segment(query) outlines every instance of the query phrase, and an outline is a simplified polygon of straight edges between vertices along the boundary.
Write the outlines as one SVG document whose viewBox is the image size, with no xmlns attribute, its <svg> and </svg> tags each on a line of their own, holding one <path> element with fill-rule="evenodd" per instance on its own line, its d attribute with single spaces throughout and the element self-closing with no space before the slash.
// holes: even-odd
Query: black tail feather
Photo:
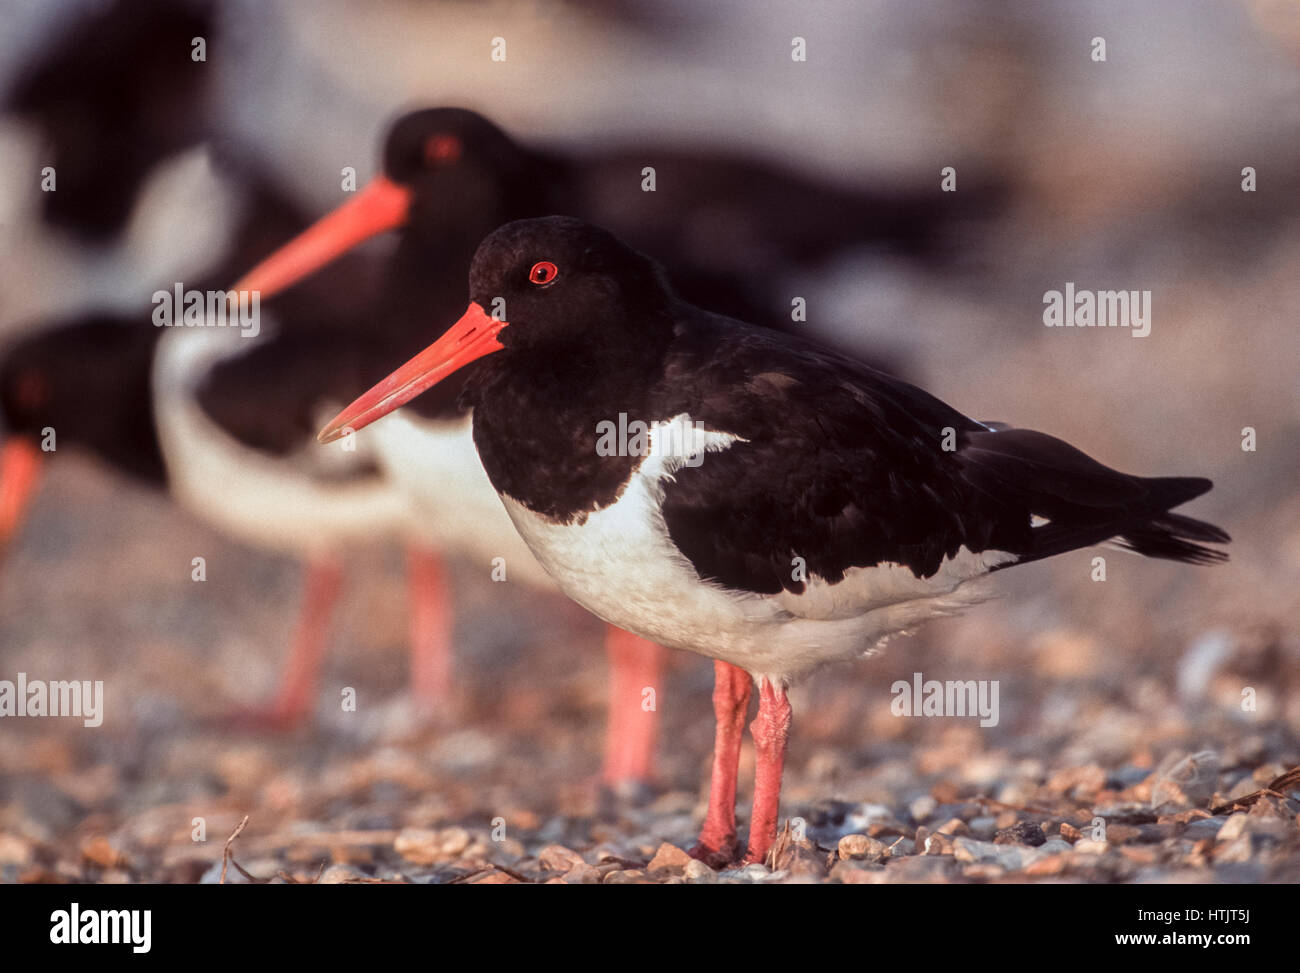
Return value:
<svg viewBox="0 0 1300 973">
<path fill-rule="evenodd" d="M 966 463 L 965 476 L 969 483 L 1013 508 L 1048 521 L 1032 530 L 1016 553 L 1020 564 L 1112 540 L 1118 545 L 1145 556 L 1205 565 L 1227 561 L 1227 553 L 1204 545 L 1229 543 L 1229 534 L 1211 524 L 1168 511 L 1211 490 L 1211 480 L 1195 477 L 1136 477 L 1108 468 L 1062 441 L 1035 431 L 1000 427 L 996 431 L 971 433 L 961 454 Z"/>
<path fill-rule="evenodd" d="M 1123 547 L 1142 555 L 1200 565 L 1209 565 L 1228 561 L 1228 553 L 1193 542 L 1228 543 L 1231 539 L 1226 532 L 1209 523 L 1173 513 L 1167 513 L 1152 520 L 1145 526 L 1125 531 L 1116 541 Z"/>
</svg>

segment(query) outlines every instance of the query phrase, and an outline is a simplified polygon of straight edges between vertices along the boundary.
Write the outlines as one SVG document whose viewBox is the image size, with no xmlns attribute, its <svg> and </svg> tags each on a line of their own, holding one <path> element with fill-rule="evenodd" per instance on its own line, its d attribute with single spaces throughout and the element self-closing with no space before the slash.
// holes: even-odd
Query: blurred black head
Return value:
<svg viewBox="0 0 1300 973">
<path fill-rule="evenodd" d="M 122 231 L 148 172 L 166 157 L 201 140 L 207 128 L 206 98 L 213 69 L 206 62 L 193 60 L 191 41 L 198 36 L 211 48 L 215 25 L 210 0 L 115 0 L 88 17 L 80 17 L 21 72 L 8 100 L 9 109 L 35 123 L 45 144 L 42 164 L 54 167 L 55 190 L 41 193 L 44 219 L 91 242 L 103 242 Z"/>
<path fill-rule="evenodd" d="M 550 195 L 550 163 L 519 145 L 488 119 L 469 109 L 441 107 L 408 112 L 391 125 L 383 150 L 384 176 L 412 192 L 407 232 L 435 240 L 448 235 L 472 237 L 475 242 L 507 219 L 547 212 Z"/>
<path fill-rule="evenodd" d="M 89 450 L 122 472 L 158 485 L 163 482 L 163 463 L 153 420 L 150 391 L 150 367 L 159 329 L 115 318 L 100 316 L 47 328 L 18 340 L 6 348 L 0 360 L 0 431 L 6 441 L 22 439 L 35 444 L 53 442 L 54 454 L 67 449 Z"/>
</svg>

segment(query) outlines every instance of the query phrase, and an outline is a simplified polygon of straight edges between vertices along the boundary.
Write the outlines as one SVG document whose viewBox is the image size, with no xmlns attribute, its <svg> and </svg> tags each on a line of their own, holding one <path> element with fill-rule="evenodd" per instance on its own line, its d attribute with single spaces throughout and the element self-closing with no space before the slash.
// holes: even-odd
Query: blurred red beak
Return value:
<svg viewBox="0 0 1300 973">
<path fill-rule="evenodd" d="M 231 291 L 259 291 L 262 297 L 268 298 L 290 286 L 369 238 L 404 225 L 408 217 L 411 199 L 411 191 L 381 176 L 371 181 L 351 200 L 328 214 L 252 269 L 231 287 Z"/>
<path fill-rule="evenodd" d="M 38 481 L 42 459 L 41 452 L 34 443 L 24 438 L 12 438 L 0 450 L 0 546 L 7 544 L 20 525 L 24 514 Z"/>
<path fill-rule="evenodd" d="M 355 400 L 318 434 L 318 442 L 328 443 L 340 438 L 348 432 L 358 430 L 393 411 L 467 364 L 502 348 L 497 336 L 508 324 L 489 316 L 480 304 L 471 302 L 463 316 L 433 344 Z"/>
</svg>

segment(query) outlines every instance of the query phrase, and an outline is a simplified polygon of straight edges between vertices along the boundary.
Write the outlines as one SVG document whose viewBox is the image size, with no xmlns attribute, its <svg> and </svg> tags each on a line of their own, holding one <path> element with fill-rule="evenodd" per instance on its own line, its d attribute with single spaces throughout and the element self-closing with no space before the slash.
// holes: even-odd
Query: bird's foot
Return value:
<svg viewBox="0 0 1300 973">
<path fill-rule="evenodd" d="M 690 856 L 716 870 L 735 868 L 744 863 L 739 842 L 733 837 L 717 842 L 707 841 L 703 838 L 687 852 Z"/>
</svg>

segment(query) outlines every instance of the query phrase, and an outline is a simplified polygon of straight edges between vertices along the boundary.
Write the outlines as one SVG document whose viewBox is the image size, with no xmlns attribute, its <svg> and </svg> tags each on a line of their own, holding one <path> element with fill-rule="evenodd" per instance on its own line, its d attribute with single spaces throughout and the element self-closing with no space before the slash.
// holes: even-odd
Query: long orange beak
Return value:
<svg viewBox="0 0 1300 973">
<path fill-rule="evenodd" d="M 400 407 L 470 362 L 503 348 L 496 337 L 508 323 L 489 316 L 480 304 L 471 302 L 462 317 L 430 346 L 355 400 L 319 433 L 318 442 L 328 443 L 340 438 L 350 431 L 358 430 Z"/>
<path fill-rule="evenodd" d="M 20 525 L 39 478 L 42 456 L 37 446 L 26 438 L 12 438 L 0 450 L 0 547 L 7 544 Z"/>
<path fill-rule="evenodd" d="M 408 218 L 412 191 L 380 175 L 372 180 L 351 200 L 329 213 L 253 268 L 231 287 L 231 291 L 259 291 L 263 298 L 268 298 L 294 284 L 367 239 L 405 224 Z"/>
</svg>

